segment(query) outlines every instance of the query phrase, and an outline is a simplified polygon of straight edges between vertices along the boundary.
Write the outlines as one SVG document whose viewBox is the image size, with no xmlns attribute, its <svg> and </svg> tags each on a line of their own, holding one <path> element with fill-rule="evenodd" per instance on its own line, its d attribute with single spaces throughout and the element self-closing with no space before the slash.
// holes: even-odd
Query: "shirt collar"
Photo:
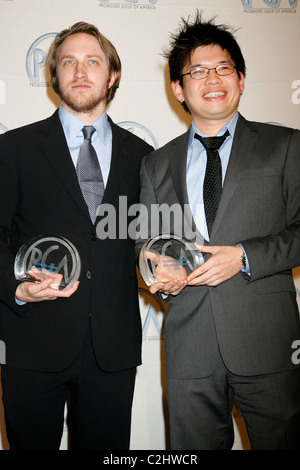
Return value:
<svg viewBox="0 0 300 470">
<path fill-rule="evenodd" d="M 227 129 L 232 137 L 234 136 L 234 135 L 237 122 L 239 115 L 238 111 L 225 126 L 221 129 L 217 135 L 219 136 L 223 135 Z M 189 138 L 189 149 L 192 144 L 193 144 L 194 138 L 195 133 L 199 134 L 202 137 L 206 137 L 204 134 L 199 131 L 194 122 L 192 122 L 190 135 Z"/>
<path fill-rule="evenodd" d="M 82 129 L 85 124 L 82 122 L 69 112 L 63 108 L 62 104 L 59 109 L 59 117 L 64 130 L 66 136 L 67 142 L 71 142 L 78 137 L 83 138 Z M 97 135 L 101 141 L 101 142 L 105 143 L 109 135 L 110 127 L 107 114 L 105 111 L 102 116 L 96 121 L 92 125 L 95 127 Z"/>
</svg>

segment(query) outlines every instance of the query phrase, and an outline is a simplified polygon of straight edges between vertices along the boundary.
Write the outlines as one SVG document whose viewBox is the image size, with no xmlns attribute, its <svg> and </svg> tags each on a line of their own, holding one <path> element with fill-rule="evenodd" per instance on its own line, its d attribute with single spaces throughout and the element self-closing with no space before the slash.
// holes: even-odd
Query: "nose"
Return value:
<svg viewBox="0 0 300 470">
<path fill-rule="evenodd" d="M 209 83 L 220 83 L 221 79 L 220 75 L 218 75 L 215 68 L 211 68 L 213 69 L 209 69 L 208 74 L 205 80 Z"/>
<path fill-rule="evenodd" d="M 76 64 L 75 71 L 75 77 L 78 78 L 82 78 L 86 77 L 87 74 L 86 71 L 84 64 L 83 64 L 79 62 Z"/>
</svg>

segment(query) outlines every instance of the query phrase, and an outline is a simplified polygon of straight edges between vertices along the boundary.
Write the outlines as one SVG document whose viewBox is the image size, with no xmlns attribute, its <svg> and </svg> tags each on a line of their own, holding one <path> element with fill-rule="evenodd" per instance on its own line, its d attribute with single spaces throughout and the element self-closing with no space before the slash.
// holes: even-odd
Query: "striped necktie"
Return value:
<svg viewBox="0 0 300 470">
<path fill-rule="evenodd" d="M 104 193 L 104 183 L 101 170 L 96 152 L 91 142 L 92 136 L 96 129 L 92 126 L 84 126 L 82 130 L 84 137 L 84 141 L 79 151 L 78 159 L 76 169 L 78 179 L 84 199 L 88 207 L 91 219 L 93 223 L 95 222 L 97 213 L 98 206 L 101 204 Z"/>
</svg>

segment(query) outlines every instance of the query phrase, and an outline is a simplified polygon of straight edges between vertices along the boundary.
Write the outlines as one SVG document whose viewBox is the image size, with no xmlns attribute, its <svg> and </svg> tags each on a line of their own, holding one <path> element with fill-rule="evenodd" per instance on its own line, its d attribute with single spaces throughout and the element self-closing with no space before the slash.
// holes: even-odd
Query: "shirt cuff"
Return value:
<svg viewBox="0 0 300 470">
<path fill-rule="evenodd" d="M 236 246 L 240 246 L 243 250 L 246 262 L 246 264 L 245 268 L 242 268 L 241 271 L 249 275 L 251 274 L 250 267 L 246 252 L 245 252 L 244 248 L 241 244 L 237 244 Z"/>
</svg>

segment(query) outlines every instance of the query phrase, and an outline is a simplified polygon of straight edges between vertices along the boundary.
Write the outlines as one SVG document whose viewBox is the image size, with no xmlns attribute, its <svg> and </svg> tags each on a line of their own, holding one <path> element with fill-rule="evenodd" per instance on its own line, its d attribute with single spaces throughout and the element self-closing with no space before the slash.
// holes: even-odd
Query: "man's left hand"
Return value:
<svg viewBox="0 0 300 470">
<path fill-rule="evenodd" d="M 243 249 L 239 246 L 200 246 L 196 245 L 202 253 L 210 253 L 212 256 L 202 265 L 194 270 L 187 278 L 188 285 L 193 286 L 207 285 L 214 287 L 231 278 L 237 274 L 242 268 L 242 263 Z"/>
</svg>

